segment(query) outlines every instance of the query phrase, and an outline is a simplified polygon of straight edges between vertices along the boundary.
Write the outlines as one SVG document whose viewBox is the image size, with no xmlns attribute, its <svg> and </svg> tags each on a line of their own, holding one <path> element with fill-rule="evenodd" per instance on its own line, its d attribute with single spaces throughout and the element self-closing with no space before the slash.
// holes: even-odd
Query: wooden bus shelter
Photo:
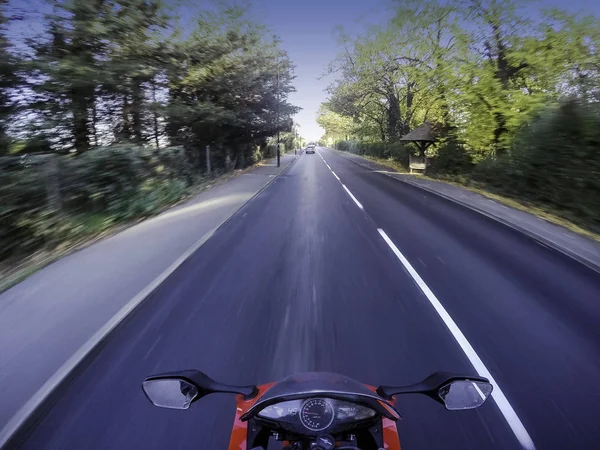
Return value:
<svg viewBox="0 0 600 450">
<path fill-rule="evenodd" d="M 409 155 L 409 163 L 410 173 L 425 173 L 428 164 L 428 160 L 425 154 L 426 149 L 436 141 L 436 140 L 433 134 L 433 129 L 432 125 L 428 123 L 424 123 L 401 138 L 400 141 L 411 142 L 415 144 L 419 151 L 419 156 Z"/>
</svg>

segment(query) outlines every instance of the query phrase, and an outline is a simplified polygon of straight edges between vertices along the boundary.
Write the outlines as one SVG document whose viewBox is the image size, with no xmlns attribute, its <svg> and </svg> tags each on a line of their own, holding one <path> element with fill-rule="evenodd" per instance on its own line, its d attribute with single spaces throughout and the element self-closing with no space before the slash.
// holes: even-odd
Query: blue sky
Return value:
<svg viewBox="0 0 600 450">
<path fill-rule="evenodd" d="M 267 0 L 256 0 L 252 2 L 256 15 L 283 40 L 283 46 L 296 66 L 297 78 L 295 84 L 297 92 L 290 97 L 290 102 L 304 109 L 295 117 L 301 128 L 302 135 L 311 140 L 320 138 L 322 132 L 315 120 L 319 105 L 327 98 L 324 91 L 328 83 L 327 79 L 318 80 L 323 74 L 326 67 L 335 57 L 339 51 L 333 32 L 335 25 L 349 27 L 358 26 L 357 21 L 362 20 L 373 21 L 385 19 L 385 6 L 390 4 L 388 0 Z"/>
<path fill-rule="evenodd" d="M 322 133 L 316 122 L 316 114 L 320 104 L 326 99 L 325 89 L 331 79 L 321 78 L 328 63 L 335 58 L 339 50 L 336 44 L 333 30 L 336 25 L 341 25 L 348 29 L 354 29 L 365 23 L 382 22 L 389 16 L 388 9 L 393 0 L 250 0 L 252 7 L 252 15 L 276 34 L 280 36 L 284 47 L 297 67 L 296 72 L 297 78 L 295 84 L 297 91 L 290 98 L 290 102 L 304 109 L 295 117 L 301 128 L 301 132 L 304 137 L 310 139 L 318 139 Z M 600 17 L 600 0 L 539 0 L 531 2 L 532 5 L 560 7 L 571 12 L 583 11 Z M 43 0 L 11 0 L 11 6 L 24 10 L 36 18 L 40 18 L 40 13 L 49 11 Z M 194 11 L 202 8 L 211 3 L 211 0 L 182 0 L 189 6 L 180 8 L 189 10 L 189 17 L 182 17 L 183 21 L 194 18 Z M 22 23 L 11 32 L 12 36 L 40 28 L 35 20 Z"/>
</svg>

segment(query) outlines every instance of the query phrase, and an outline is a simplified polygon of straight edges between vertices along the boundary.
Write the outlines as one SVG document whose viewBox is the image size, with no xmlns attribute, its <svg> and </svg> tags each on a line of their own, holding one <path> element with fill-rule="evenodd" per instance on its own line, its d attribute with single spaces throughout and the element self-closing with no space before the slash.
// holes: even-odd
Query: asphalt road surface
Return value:
<svg viewBox="0 0 600 450">
<path fill-rule="evenodd" d="M 514 432 L 516 416 L 538 449 L 600 448 L 600 276 L 589 269 L 483 216 L 356 164 L 322 148 L 316 155 L 302 155 L 291 167 L 255 199 L 245 206 L 181 267 L 111 336 L 97 355 L 65 389 L 22 444 L 27 449 L 171 449 L 178 448 L 226 449 L 235 408 L 232 396 L 216 395 L 203 399 L 186 412 L 153 408 L 141 393 L 141 380 L 152 373 L 189 368 L 201 369 L 214 378 L 233 383 L 263 383 L 300 371 L 319 370 L 339 372 L 371 384 L 399 384 L 415 382 L 436 370 L 476 373 L 470 359 L 434 306 L 377 229 L 382 229 L 444 308 L 500 387 L 515 415 L 512 419 L 491 400 L 478 410 L 450 412 L 424 396 L 405 396 L 399 401 L 404 420 L 398 423 L 403 448 L 500 449 L 522 448 Z"/>
</svg>

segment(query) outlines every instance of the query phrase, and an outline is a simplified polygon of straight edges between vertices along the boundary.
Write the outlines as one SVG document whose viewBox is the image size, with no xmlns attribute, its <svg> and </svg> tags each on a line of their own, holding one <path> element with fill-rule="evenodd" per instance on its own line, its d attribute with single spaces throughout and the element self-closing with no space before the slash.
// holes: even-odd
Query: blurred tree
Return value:
<svg viewBox="0 0 600 450">
<path fill-rule="evenodd" d="M 11 45 L 5 34 L 5 27 L 7 23 L 7 19 L 4 14 L 5 8 L 9 0 L 0 0 L 0 156 L 9 151 L 10 139 L 7 133 L 8 125 L 14 112 L 14 104 L 11 97 L 11 90 L 18 86 L 19 80 L 16 71 L 16 61 L 14 56 L 11 52 Z"/>
<path fill-rule="evenodd" d="M 105 83 L 108 75 L 102 64 L 107 55 L 109 36 L 103 22 L 111 13 L 111 3 L 104 0 L 49 0 L 53 7 L 53 12 L 48 18 L 48 39 L 31 40 L 30 43 L 35 55 L 28 66 L 30 70 L 29 79 L 36 96 L 31 105 L 45 116 L 44 128 L 54 137 L 59 146 L 67 149 L 73 148 L 80 152 L 86 152 L 91 146 L 91 132 L 90 112 L 96 110 L 97 88 Z"/>
<path fill-rule="evenodd" d="M 147 94 L 156 93 L 156 89 L 161 87 L 162 75 L 166 72 L 169 62 L 170 44 L 166 36 L 170 18 L 161 0 L 116 0 L 112 14 L 105 25 L 111 39 L 111 43 L 106 67 L 111 77 L 106 87 L 120 105 L 121 116 L 116 125 L 117 141 L 131 141 L 138 144 L 144 143 L 148 137 L 156 139 L 157 129 L 149 133 L 144 132 L 148 127 L 144 117 L 149 114 L 150 103 L 147 99 Z M 158 113 L 156 102 L 153 98 L 154 112 L 146 121 L 152 116 L 152 125 L 156 128 L 155 120 Z"/>
</svg>

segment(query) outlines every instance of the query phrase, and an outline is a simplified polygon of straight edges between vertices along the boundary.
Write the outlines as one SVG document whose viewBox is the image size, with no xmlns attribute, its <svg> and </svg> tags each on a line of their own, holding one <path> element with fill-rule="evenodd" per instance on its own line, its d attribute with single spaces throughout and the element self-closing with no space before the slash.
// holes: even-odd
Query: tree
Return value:
<svg viewBox="0 0 600 450">
<path fill-rule="evenodd" d="M 325 131 L 324 139 L 343 140 L 348 140 L 353 133 L 354 126 L 352 120 L 349 118 L 336 113 L 330 110 L 327 104 L 322 104 L 319 109 L 317 117 L 317 122 Z"/>
<path fill-rule="evenodd" d="M 356 124 L 356 133 L 391 141 L 396 140 L 424 121 L 429 120 L 450 123 L 451 97 L 456 90 L 458 72 L 456 68 L 458 51 L 454 36 L 457 18 L 452 7 L 440 5 L 433 1 L 423 2 L 404 0 L 395 2 L 395 15 L 386 25 L 369 29 L 364 35 L 353 39 L 340 32 L 340 41 L 343 51 L 329 70 L 341 76 L 329 89 L 328 109 L 339 114 L 353 118 Z"/>
<path fill-rule="evenodd" d="M 66 149 L 73 148 L 80 152 L 85 152 L 91 147 L 90 112 L 96 109 L 96 91 L 98 86 L 105 83 L 106 71 L 101 67 L 106 58 L 108 35 L 103 23 L 107 15 L 111 13 L 111 4 L 104 0 L 75 0 L 69 1 L 51 0 L 55 12 L 48 17 L 48 38 L 37 40 L 31 43 L 35 56 L 29 65 L 32 88 L 37 95 L 32 104 L 46 119 L 45 128 L 50 131 L 58 145 Z"/>
<path fill-rule="evenodd" d="M 10 140 L 7 131 L 14 109 L 14 104 L 11 98 L 11 90 L 17 86 L 19 81 L 16 72 L 16 61 L 14 56 L 11 52 L 11 46 L 9 41 L 5 35 L 5 26 L 7 23 L 7 19 L 4 14 L 4 10 L 8 0 L 0 0 L 0 155 L 7 153 L 9 148 Z"/>
<path fill-rule="evenodd" d="M 353 135 L 362 139 L 392 141 L 425 121 L 441 124 L 442 133 L 463 141 L 477 159 L 489 154 L 500 154 L 508 151 L 516 133 L 549 104 L 556 103 L 563 95 L 573 95 L 591 102 L 600 98 L 600 62 L 597 50 L 600 46 L 600 27 L 597 18 L 573 16 L 557 10 L 545 12 L 538 21 L 525 14 L 516 0 L 454 0 L 449 2 L 405 0 L 395 0 L 394 14 L 386 23 L 371 27 L 354 38 L 340 32 L 341 53 L 329 69 L 338 76 L 330 87 L 326 109 L 352 119 L 355 125 Z"/>
<path fill-rule="evenodd" d="M 116 0 L 116 7 L 106 25 L 111 41 L 108 54 L 107 68 L 111 78 L 106 86 L 107 90 L 120 105 L 121 116 L 116 127 L 116 133 L 119 141 L 131 141 L 141 145 L 149 138 L 156 138 L 156 129 L 152 135 L 145 133 L 147 122 L 151 119 L 153 127 L 157 128 L 157 102 L 152 98 L 154 111 L 149 115 L 150 102 L 146 98 L 148 93 L 153 93 L 164 88 L 161 82 L 169 64 L 170 43 L 165 37 L 170 18 L 160 0 Z"/>
<path fill-rule="evenodd" d="M 216 12 L 203 12 L 197 22 L 197 27 L 189 38 L 177 50 L 180 56 L 169 72 L 169 103 L 167 108 L 171 138 L 176 141 L 187 135 L 186 146 L 192 151 L 197 151 L 210 144 L 217 149 L 227 147 L 233 149 L 233 155 L 220 152 L 215 157 L 225 160 L 229 155 L 236 161 L 245 159 L 252 150 L 252 145 L 259 145 L 279 131 L 291 131 L 291 116 L 299 110 L 287 102 L 288 93 L 293 92 L 293 67 L 286 53 L 279 48 L 279 41 L 267 35 L 263 27 L 255 24 L 247 16 L 247 10 L 239 6 L 226 6 Z"/>
</svg>

